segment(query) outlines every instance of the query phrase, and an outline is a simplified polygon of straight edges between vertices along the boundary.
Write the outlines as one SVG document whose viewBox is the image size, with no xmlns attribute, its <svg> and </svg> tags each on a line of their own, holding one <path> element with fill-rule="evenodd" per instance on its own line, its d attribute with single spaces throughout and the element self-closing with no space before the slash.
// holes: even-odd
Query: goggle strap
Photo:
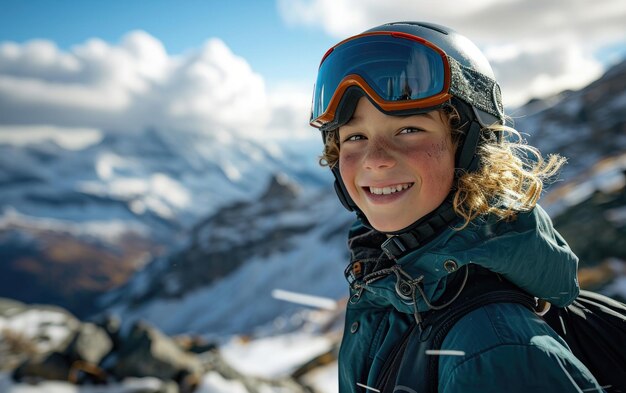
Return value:
<svg viewBox="0 0 626 393">
<path fill-rule="evenodd" d="M 448 56 L 448 59 L 451 70 L 451 78 L 450 93 L 471 105 L 500 119 L 504 119 L 504 113 L 502 105 L 500 88 L 497 82 L 490 78 L 468 67 L 465 67 L 454 59 Z"/>
</svg>

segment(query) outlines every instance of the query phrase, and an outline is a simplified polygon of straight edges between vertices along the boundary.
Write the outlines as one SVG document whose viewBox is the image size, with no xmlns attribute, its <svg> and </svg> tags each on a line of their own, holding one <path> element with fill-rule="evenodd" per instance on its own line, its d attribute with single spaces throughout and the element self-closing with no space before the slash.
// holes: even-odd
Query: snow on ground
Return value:
<svg viewBox="0 0 626 393">
<path fill-rule="evenodd" d="M 322 336 L 301 332 L 257 339 L 249 342 L 244 342 L 239 339 L 232 339 L 221 348 L 221 352 L 225 360 L 234 368 L 243 374 L 263 378 L 279 378 L 288 375 L 303 364 L 317 356 L 331 349 L 332 343 L 330 339 Z"/>
<path fill-rule="evenodd" d="M 314 370 L 303 377 L 303 381 L 308 385 L 314 388 L 316 392 L 325 393 L 339 393 L 338 386 L 338 364 L 336 361 L 328 365 Z"/>
<path fill-rule="evenodd" d="M 298 331 L 286 334 L 254 338 L 248 341 L 239 337 L 233 337 L 221 347 L 221 353 L 227 363 L 242 374 L 267 380 L 276 379 L 289 376 L 298 368 L 315 357 L 327 352 L 333 347 L 334 338 L 319 333 L 319 327 L 328 323 L 335 313 L 324 311 L 306 311 L 308 323 Z M 51 308 L 50 310 L 35 310 L 7 312 L 5 317 L 0 317 L 0 331 L 5 329 L 18 332 L 38 345 L 41 351 L 50 350 L 59 342 L 65 340 L 70 329 L 66 325 L 74 325 L 78 322 L 69 315 Z M 0 393 L 133 393 L 159 391 L 165 389 L 166 382 L 153 378 L 128 378 L 121 382 L 103 386 L 77 386 L 67 382 L 57 381 L 43 381 L 37 384 L 17 383 L 12 380 L 9 372 L 0 373 Z M 202 377 L 197 393 L 247 393 L 245 386 L 239 381 L 225 379 L 217 372 L 208 372 Z M 315 389 L 319 393 L 336 393 L 338 384 L 337 375 L 337 366 L 336 362 L 313 371 L 305 376 L 304 382 Z M 265 384 L 257 387 L 260 393 L 290 393 L 288 388 L 275 387 Z M 40 339 L 47 336 L 47 340 Z"/>
<path fill-rule="evenodd" d="M 155 378 L 148 377 L 144 378 L 128 378 L 120 383 L 94 386 L 78 386 L 67 382 L 57 381 L 47 381 L 36 384 L 14 383 L 8 373 L 0 373 L 0 392 L 5 393 L 138 393 L 158 391 L 163 391 L 166 383 Z M 216 372 L 210 372 L 204 375 L 195 393 L 249 393 L 241 382 L 226 379 Z M 337 367 L 336 363 L 322 369 L 306 381 L 320 393 L 338 393 L 336 373 Z M 285 388 L 273 387 L 266 385 L 257 386 L 260 393 L 289 393 Z"/>
<path fill-rule="evenodd" d="M 246 375 L 267 379 L 286 377 L 307 361 L 329 350 L 333 341 L 326 337 L 304 332 L 298 332 L 284 335 L 262 338 L 247 342 L 234 338 L 220 349 L 227 362 L 238 371 Z M 5 393 L 133 393 L 162 390 L 166 382 L 153 378 L 128 378 L 119 383 L 102 386 L 79 386 L 60 381 L 45 381 L 35 384 L 17 383 L 13 381 L 8 373 L 0 373 L 0 392 Z M 307 374 L 303 381 L 320 393 L 338 393 L 337 363 L 335 362 Z M 216 372 L 209 372 L 203 376 L 196 393 L 247 393 L 245 386 L 239 381 L 226 379 Z M 289 393 L 287 389 L 266 385 L 257 387 L 261 393 Z"/>
<path fill-rule="evenodd" d="M 121 382 L 109 385 L 89 386 L 78 386 L 67 382 L 57 381 L 47 381 L 36 384 L 15 383 L 7 373 L 0 373 L 0 392 L 5 393 L 136 393 L 156 391 L 163 388 L 165 383 L 158 379 L 150 377 L 142 378 L 128 378 Z M 201 392 L 213 392 L 216 390 L 205 390 Z M 232 393 L 238 393 L 233 390 Z"/>
<path fill-rule="evenodd" d="M 230 380 L 226 379 L 216 372 L 210 372 L 205 374 L 195 393 L 248 393 L 248 391 L 240 381 Z"/>
<path fill-rule="evenodd" d="M 0 342 L 2 339 L 1 331 L 9 331 L 19 335 L 33 343 L 39 352 L 45 352 L 54 349 L 67 339 L 71 332 L 70 329 L 74 329 L 78 328 L 78 321 L 67 314 L 62 312 L 51 310 L 29 310 L 6 317 L 0 317 Z"/>
<path fill-rule="evenodd" d="M 594 192 L 599 191 L 606 193 L 612 193 L 617 191 L 624 187 L 626 183 L 626 177 L 623 172 L 626 168 L 626 153 L 622 155 L 604 160 L 599 162 L 590 170 L 586 173 L 581 175 L 576 179 L 553 191 L 553 194 L 548 194 L 545 199 L 542 199 L 542 205 L 551 216 L 555 217 L 562 213 L 569 208 L 582 202 L 592 196 Z M 608 220 L 623 221 L 624 213 L 616 209 L 607 216 Z"/>
</svg>

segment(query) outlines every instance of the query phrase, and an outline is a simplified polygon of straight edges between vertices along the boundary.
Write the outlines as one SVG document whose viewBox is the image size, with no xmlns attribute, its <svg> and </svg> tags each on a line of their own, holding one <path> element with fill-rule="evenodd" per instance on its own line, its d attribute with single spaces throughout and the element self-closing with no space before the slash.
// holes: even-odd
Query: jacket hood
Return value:
<svg viewBox="0 0 626 393">
<path fill-rule="evenodd" d="M 414 279 L 423 276 L 422 282 L 425 298 L 434 305 L 444 292 L 448 275 L 468 264 L 477 264 L 501 275 L 530 294 L 560 307 L 568 305 L 578 296 L 577 268 L 578 259 L 561 236 L 554 228 L 548 215 L 539 205 L 531 211 L 520 213 L 514 221 L 499 221 L 491 217 L 476 220 L 462 230 L 448 229 L 427 244 L 394 261 L 384 262 L 380 245 L 385 239 L 384 235 L 355 224 L 350 233 L 350 245 L 353 256 L 352 267 L 355 261 L 363 262 L 365 273 L 384 272 L 384 268 L 394 265 Z M 413 301 L 404 300 L 396 290 L 397 274 L 381 274 L 379 278 L 362 285 L 372 304 L 385 307 L 391 304 L 401 312 L 414 313 Z M 419 312 L 427 311 L 429 307 L 419 293 L 416 298 Z"/>
</svg>

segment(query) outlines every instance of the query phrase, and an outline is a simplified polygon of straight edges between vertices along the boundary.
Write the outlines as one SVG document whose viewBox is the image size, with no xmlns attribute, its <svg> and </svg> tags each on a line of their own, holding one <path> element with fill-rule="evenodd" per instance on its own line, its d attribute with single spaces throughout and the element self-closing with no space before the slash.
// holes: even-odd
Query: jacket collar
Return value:
<svg viewBox="0 0 626 393">
<path fill-rule="evenodd" d="M 468 264 L 477 264 L 501 275 L 530 294 L 561 307 L 569 304 L 577 297 L 579 290 L 576 274 L 578 259 L 561 236 L 553 227 L 551 220 L 541 207 L 537 206 L 533 211 L 518 214 L 517 219 L 509 222 L 499 221 L 491 217 L 476 220 L 463 230 L 447 229 L 431 241 L 396 260 L 390 259 L 380 248 L 387 236 L 356 224 L 352 229 L 349 243 L 352 254 L 352 261 L 345 273 L 352 286 L 361 286 L 377 305 L 392 305 L 401 312 L 414 313 L 413 302 L 408 300 L 397 291 L 398 274 L 379 274 L 396 267 L 414 279 L 420 279 L 424 294 L 431 303 L 436 303 L 445 291 L 448 276 Z M 416 297 L 419 313 L 429 309 L 423 298 Z"/>
</svg>

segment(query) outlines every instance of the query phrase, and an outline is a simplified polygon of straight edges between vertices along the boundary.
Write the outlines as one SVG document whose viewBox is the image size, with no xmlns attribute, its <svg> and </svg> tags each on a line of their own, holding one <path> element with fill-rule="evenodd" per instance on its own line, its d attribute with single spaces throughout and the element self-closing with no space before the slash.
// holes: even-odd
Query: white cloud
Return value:
<svg viewBox="0 0 626 393">
<path fill-rule="evenodd" d="M 503 92 L 503 98 L 507 103 L 515 105 L 522 104 L 531 97 L 544 97 L 568 89 L 576 90 L 585 86 L 600 76 L 603 69 L 602 65 L 588 53 L 584 53 L 579 46 L 565 40 L 558 45 L 524 47 L 524 45 L 517 45 L 514 50 L 507 46 L 501 50 L 497 47 L 490 48 L 487 52 L 500 84 L 506 88 Z"/>
<path fill-rule="evenodd" d="M 269 102 L 272 116 L 268 125 L 268 129 L 272 136 L 279 139 L 287 137 L 300 139 L 318 137 L 317 132 L 308 125 L 311 106 L 311 100 L 312 90 L 310 86 L 299 85 L 295 83 L 274 85 L 269 93 Z"/>
<path fill-rule="evenodd" d="M 0 117 L 2 123 L 11 126 L 45 124 L 60 128 L 86 127 L 109 131 L 128 132 L 154 127 L 215 133 L 221 131 L 254 134 L 266 127 L 271 118 L 271 107 L 262 76 L 254 72 L 243 58 L 236 56 L 220 39 L 209 39 L 202 48 L 175 57 L 168 55 L 160 41 L 141 30 L 126 34 L 119 44 L 113 45 L 98 39 L 92 39 L 67 51 L 60 50 L 54 43 L 43 40 L 31 41 L 21 45 L 9 42 L 0 44 Z"/>
<path fill-rule="evenodd" d="M 200 51 L 182 59 L 160 95 L 162 99 L 166 117 L 162 119 L 161 124 L 175 123 L 171 126 L 184 125 L 194 129 L 208 128 L 213 129 L 225 128 L 235 130 L 244 130 L 251 126 L 251 131 L 264 126 L 269 119 L 268 99 L 263 79 L 260 75 L 254 73 L 244 58 L 236 57 L 220 39 L 210 39 Z"/>
<path fill-rule="evenodd" d="M 555 93 L 565 88 L 578 88 L 598 76 L 604 66 L 592 56 L 602 47 L 619 44 L 626 46 L 626 4 L 621 0 L 504 0 L 486 0 L 461 2 L 454 0 L 392 0 L 383 2 L 375 0 L 277 0 L 280 13 L 287 24 L 296 25 L 316 26 L 339 40 L 367 29 L 391 21 L 417 20 L 433 22 L 452 27 L 467 36 L 486 52 L 502 87 L 506 104 L 519 104 L 535 95 L 545 95 Z"/>
<path fill-rule="evenodd" d="M 319 26 L 328 33 L 339 38 L 358 33 L 371 27 L 392 21 L 411 20 L 419 20 L 443 23 L 444 19 L 455 19 L 466 15 L 479 13 L 501 0 L 479 0 L 463 2 L 452 0 L 392 0 L 383 2 L 378 0 L 277 0 L 278 8 L 284 20 L 291 25 L 300 25 Z M 512 1 L 504 1 L 505 4 Z"/>
</svg>

